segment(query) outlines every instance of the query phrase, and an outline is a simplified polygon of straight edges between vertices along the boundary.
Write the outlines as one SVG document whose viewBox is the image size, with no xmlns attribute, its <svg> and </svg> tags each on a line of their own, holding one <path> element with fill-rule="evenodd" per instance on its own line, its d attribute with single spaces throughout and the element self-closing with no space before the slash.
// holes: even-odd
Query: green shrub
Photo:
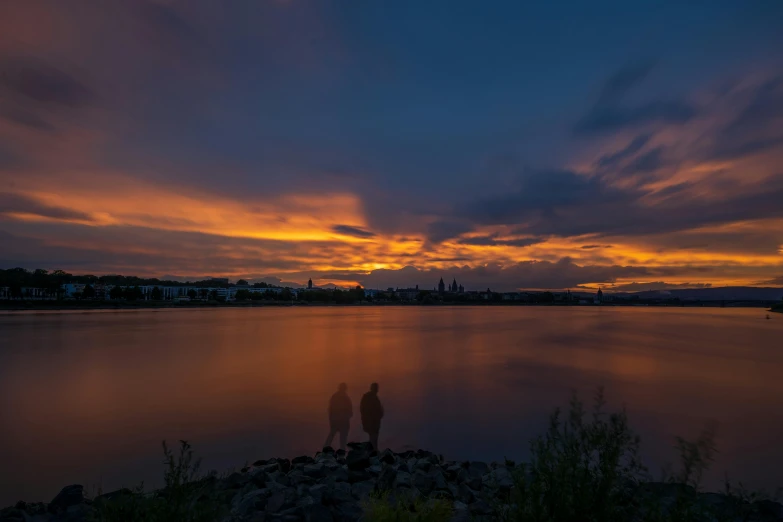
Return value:
<svg viewBox="0 0 783 522">
<path fill-rule="evenodd" d="M 548 432 L 531 441 L 531 461 L 519 467 L 515 474 L 515 487 L 512 491 L 511 507 L 503 517 L 515 521 L 556 522 L 618 521 L 629 518 L 638 484 L 646 475 L 646 470 L 639 460 L 639 438 L 630 429 L 625 411 L 608 415 L 604 412 L 605 402 L 602 388 L 595 395 L 594 407 L 589 415 L 575 394 L 571 401 L 568 417 L 562 420 L 559 408 L 551 417 Z"/>
<path fill-rule="evenodd" d="M 369 522 L 447 522 L 451 519 L 452 513 L 451 503 L 445 500 L 433 499 L 425 501 L 420 498 L 413 500 L 406 498 L 394 498 L 388 493 L 372 495 L 364 507 L 364 521 Z"/>
<path fill-rule="evenodd" d="M 110 499 L 99 499 L 95 501 L 94 522 L 126 522 L 137 521 L 160 522 L 212 522 L 219 519 L 223 509 L 217 499 L 213 497 L 212 477 L 199 475 L 200 460 L 194 460 L 192 448 L 186 441 L 180 441 L 179 454 L 172 453 L 164 440 L 163 444 L 164 460 L 164 488 L 151 493 L 146 493 L 142 485 L 133 490 Z"/>
</svg>

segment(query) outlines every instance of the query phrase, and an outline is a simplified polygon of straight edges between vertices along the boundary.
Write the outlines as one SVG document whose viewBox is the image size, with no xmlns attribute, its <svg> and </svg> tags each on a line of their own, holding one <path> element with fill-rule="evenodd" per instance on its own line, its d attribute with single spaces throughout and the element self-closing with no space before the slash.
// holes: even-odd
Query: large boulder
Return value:
<svg viewBox="0 0 783 522">
<path fill-rule="evenodd" d="M 317 479 L 323 478 L 326 474 L 326 465 L 318 463 L 320 464 L 306 464 L 303 469 L 303 473 L 307 476 L 312 478 Z"/>
<path fill-rule="evenodd" d="M 357 482 L 352 485 L 351 492 L 353 497 L 360 501 L 366 501 L 370 496 L 375 489 L 375 484 L 371 481 L 366 481 L 364 482 Z"/>
<path fill-rule="evenodd" d="M 346 460 L 346 464 L 349 470 L 354 471 L 361 471 L 371 466 L 370 453 L 362 449 L 356 449 L 347 454 Z"/>
<path fill-rule="evenodd" d="M 489 487 L 494 489 L 509 490 L 514 486 L 514 480 L 512 475 L 508 469 L 504 467 L 498 467 L 483 477 L 482 482 L 484 487 Z"/>
<path fill-rule="evenodd" d="M 63 513 L 69 508 L 80 504 L 85 501 L 84 493 L 84 489 L 82 485 L 70 485 L 63 488 L 53 500 L 49 503 L 49 511 L 53 513 Z"/>
</svg>

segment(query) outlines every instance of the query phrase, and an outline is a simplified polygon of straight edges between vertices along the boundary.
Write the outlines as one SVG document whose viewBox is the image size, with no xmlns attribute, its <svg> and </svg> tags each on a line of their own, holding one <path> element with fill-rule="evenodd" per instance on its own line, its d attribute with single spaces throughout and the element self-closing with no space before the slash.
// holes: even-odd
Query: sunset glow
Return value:
<svg viewBox="0 0 783 522">
<path fill-rule="evenodd" d="M 514 49 L 533 49 L 526 35 L 500 23 L 498 39 L 446 49 L 418 23 L 432 15 L 425 7 L 415 17 L 389 8 L 321 9 L 308 2 L 257 3 L 246 11 L 207 2 L 160 2 L 143 0 L 111 8 L 100 2 L 85 2 L 82 10 L 47 1 L 17 2 L 0 24 L 0 266 L 179 278 L 214 276 L 303 283 L 312 277 L 318 284 L 433 287 L 440 277 L 455 277 L 475 288 L 618 288 L 634 282 L 680 286 L 783 286 L 783 78 L 780 74 L 780 38 L 761 13 L 748 8 L 734 37 L 745 46 L 751 33 L 758 49 L 745 48 L 742 59 L 711 60 L 694 44 L 674 45 L 689 26 L 675 28 L 671 43 L 652 27 L 657 47 L 637 42 L 621 46 L 622 27 L 603 27 L 610 40 L 588 43 L 595 52 L 580 59 L 566 35 L 553 56 L 517 60 Z M 389 44 L 379 29 L 387 17 L 408 26 L 417 45 Z M 473 25 L 456 12 L 448 15 L 439 29 L 451 35 Z M 714 32 L 740 17 L 732 10 L 717 10 Z M 591 57 L 607 47 L 628 49 L 599 64 Z M 561 69 L 540 66 L 546 60 L 572 68 L 574 81 L 564 82 Z M 526 13 L 497 10 L 486 16 L 524 20 Z M 486 56 L 496 56 L 497 68 L 485 68 Z M 690 34 L 690 43 L 716 37 Z"/>
</svg>

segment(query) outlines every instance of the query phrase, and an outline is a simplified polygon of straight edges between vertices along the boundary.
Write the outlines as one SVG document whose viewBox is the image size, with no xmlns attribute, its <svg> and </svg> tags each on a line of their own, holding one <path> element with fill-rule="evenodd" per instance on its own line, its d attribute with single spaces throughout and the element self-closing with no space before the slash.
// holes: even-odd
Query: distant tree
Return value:
<svg viewBox="0 0 783 522">
<path fill-rule="evenodd" d="M 294 296 L 290 289 L 289 288 L 285 288 L 280 292 L 279 296 L 281 301 L 290 301 L 292 300 Z"/>
<path fill-rule="evenodd" d="M 143 294 L 138 286 L 134 286 L 132 287 L 126 287 L 124 290 L 124 297 L 129 301 L 134 301 L 143 297 Z"/>
<path fill-rule="evenodd" d="M 82 297 L 86 299 L 94 299 L 96 296 L 96 292 L 93 286 L 88 284 L 84 288 L 82 292 Z"/>
<path fill-rule="evenodd" d="M 212 300 L 218 300 L 219 296 L 217 290 L 212 290 L 209 294 L 209 299 Z"/>
<path fill-rule="evenodd" d="M 114 300 L 118 300 L 124 298 L 125 296 L 123 288 L 117 285 L 114 285 L 110 290 L 109 295 L 110 299 Z"/>
<path fill-rule="evenodd" d="M 252 295 L 250 291 L 245 289 L 239 289 L 235 294 L 235 299 L 239 301 L 244 301 L 252 298 Z"/>
<path fill-rule="evenodd" d="M 205 288 L 201 288 L 199 291 L 199 295 L 201 299 L 207 299 L 209 294 L 209 290 Z"/>
<path fill-rule="evenodd" d="M 150 298 L 157 301 L 162 300 L 162 292 L 159 287 L 155 286 L 152 290 L 150 294 Z"/>
<path fill-rule="evenodd" d="M 237 286 L 245 286 L 249 285 L 248 281 L 243 279 L 239 279 L 236 283 Z"/>
<path fill-rule="evenodd" d="M 197 298 L 197 294 L 196 290 L 191 288 L 187 292 L 187 296 L 192 300 Z"/>
<path fill-rule="evenodd" d="M 10 285 L 10 293 L 12 298 L 20 299 L 23 295 L 22 290 L 22 286 L 17 283 L 15 283 Z"/>
</svg>

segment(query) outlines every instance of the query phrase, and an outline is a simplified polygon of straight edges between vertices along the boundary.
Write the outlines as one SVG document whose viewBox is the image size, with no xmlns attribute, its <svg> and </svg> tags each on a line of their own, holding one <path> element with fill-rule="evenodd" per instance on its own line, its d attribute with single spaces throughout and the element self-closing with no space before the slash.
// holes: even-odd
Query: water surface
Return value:
<svg viewBox="0 0 783 522">
<path fill-rule="evenodd" d="M 314 453 L 329 432 L 325 405 L 339 382 L 347 381 L 356 412 L 361 394 L 376 380 L 386 411 L 380 444 L 398 449 L 408 446 L 429 448 L 453 459 L 525 458 L 529 439 L 544 430 L 550 410 L 567 402 L 573 388 L 588 398 L 597 385 L 604 385 L 611 406 L 626 405 L 633 425 L 641 435 L 645 459 L 653 470 L 674 459 L 673 436 L 695 437 L 707 422 L 717 422 L 719 454 L 707 486 L 716 488 L 725 473 L 754 487 L 783 486 L 783 314 L 766 321 L 760 309 L 485 307 L 321 307 L 281 308 L 20 313 L 0 315 L 0 507 L 19 500 L 50 500 L 63 484 L 76 483 L 105 491 L 141 482 L 157 485 L 161 472 L 160 440 L 189 439 L 208 467 L 223 470 L 260 458 Z M 353 419 L 351 439 L 364 440 L 357 417 Z"/>
</svg>

